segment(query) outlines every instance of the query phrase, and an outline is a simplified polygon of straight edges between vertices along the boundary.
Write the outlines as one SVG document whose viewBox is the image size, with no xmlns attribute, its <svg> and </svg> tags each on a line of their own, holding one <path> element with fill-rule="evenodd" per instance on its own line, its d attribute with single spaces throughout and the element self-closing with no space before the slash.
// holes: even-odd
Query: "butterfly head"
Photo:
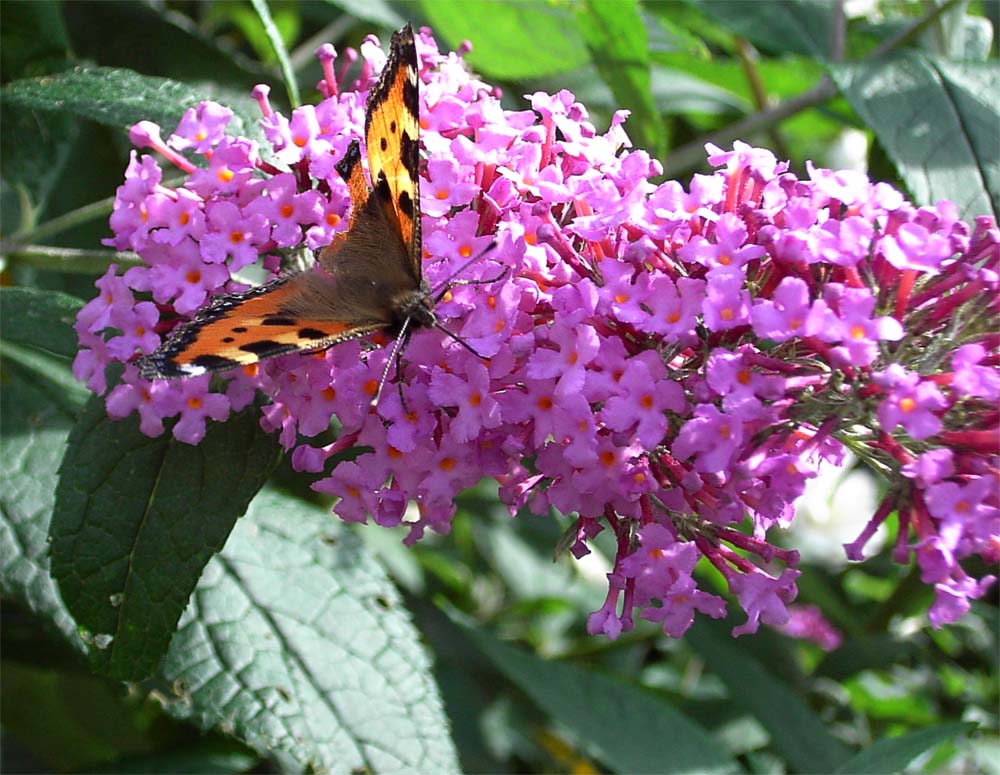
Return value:
<svg viewBox="0 0 1000 775">
<path fill-rule="evenodd" d="M 396 297 L 393 306 L 398 316 L 397 325 L 401 326 L 405 321 L 409 320 L 408 326 L 414 328 L 429 328 L 436 327 L 438 323 L 434 308 L 434 300 L 425 281 L 421 281 L 421 285 L 417 290 L 407 291 Z"/>
</svg>

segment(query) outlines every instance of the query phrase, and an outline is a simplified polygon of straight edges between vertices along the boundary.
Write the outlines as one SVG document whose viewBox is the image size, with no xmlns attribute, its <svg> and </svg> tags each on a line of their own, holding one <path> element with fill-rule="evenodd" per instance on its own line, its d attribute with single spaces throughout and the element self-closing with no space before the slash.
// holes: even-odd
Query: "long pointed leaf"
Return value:
<svg viewBox="0 0 1000 775">
<path fill-rule="evenodd" d="M 500 642 L 481 631 L 467 629 L 468 633 L 496 666 L 541 708 L 578 738 L 581 744 L 617 772 L 700 773 L 735 771 L 736 765 L 710 734 L 653 693 L 602 674 L 557 661 L 544 660 Z"/>
<path fill-rule="evenodd" d="M 732 702 L 748 710 L 770 732 L 774 747 L 785 756 L 794 769 L 804 772 L 830 772 L 847 759 L 849 752 L 839 741 L 830 734 L 822 720 L 787 686 L 770 673 L 756 660 L 750 657 L 716 627 L 705 622 L 697 622 L 685 637 L 689 643 L 728 687 Z"/>
<path fill-rule="evenodd" d="M 918 204 L 933 204 L 942 198 L 954 201 L 964 219 L 984 214 L 1000 215 L 1000 86 L 1000 69 L 994 64 L 960 64 L 940 62 L 916 51 L 905 51 L 889 59 L 831 67 L 833 78 L 859 115 L 871 126 Z"/>
<path fill-rule="evenodd" d="M 61 467 L 51 528 L 51 567 L 67 606 L 87 633 L 95 669 L 112 677 L 135 681 L 152 674 L 168 646 L 178 620 L 209 558 L 222 547 L 233 525 L 277 461 L 278 447 L 274 438 L 260 430 L 255 410 L 249 410 L 223 423 L 211 424 L 201 445 L 189 446 L 165 436 L 149 438 L 140 433 L 135 416 L 117 422 L 106 417 L 102 399 L 94 398 L 69 436 L 69 445 Z"/>
</svg>

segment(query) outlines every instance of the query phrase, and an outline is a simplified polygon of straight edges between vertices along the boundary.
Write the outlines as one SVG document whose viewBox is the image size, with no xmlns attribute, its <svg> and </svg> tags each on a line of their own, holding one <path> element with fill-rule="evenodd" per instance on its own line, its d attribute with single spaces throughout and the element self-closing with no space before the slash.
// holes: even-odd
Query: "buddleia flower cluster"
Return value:
<svg viewBox="0 0 1000 775">
<path fill-rule="evenodd" d="M 1000 234 L 990 217 L 964 223 L 950 202 L 916 208 L 895 189 L 859 174 L 808 167 L 801 177 L 768 151 L 736 142 L 731 149 L 706 148 L 713 174 L 660 183 L 661 165 L 629 142 L 622 110 L 599 132 L 570 92 L 528 94 L 530 110 L 504 110 L 497 90 L 471 76 L 458 53 L 441 54 L 427 29 L 419 34 L 424 277 L 444 294 L 435 311 L 480 357 L 437 330 L 416 331 L 375 410 L 369 409 L 390 356 L 384 336 L 342 343 L 322 353 L 289 355 L 213 378 L 144 382 L 132 362 L 216 295 L 246 289 L 238 274 L 252 263 L 276 273 L 290 254 L 327 245 L 346 226 L 350 196 L 335 167 L 351 140 L 363 135 L 365 96 L 385 58 L 373 37 L 360 48 L 360 78 L 349 83 L 345 74 L 359 55 L 320 48 L 322 101 L 281 115 L 258 87 L 264 145 L 227 133 L 231 111 L 210 101 L 191 109 L 166 141 L 157 126 L 140 122 L 131 138 L 186 173 L 183 185 L 166 187 L 156 157 L 134 153 L 115 201 L 110 246 L 139 253 L 145 263 L 119 274 L 111 267 L 77 321 L 81 350 L 73 368 L 118 419 L 137 411 L 144 434 L 165 433 L 197 445 L 209 420 L 221 421 L 263 393 L 262 427 L 278 434 L 296 469 L 316 474 L 315 489 L 335 497 L 333 509 L 343 520 L 409 526 L 408 543 L 431 530 L 448 533 L 458 493 L 489 477 L 512 514 L 560 512 L 574 521 L 566 543 L 575 557 L 586 555 L 596 534 L 610 530 L 616 550 L 605 604 L 589 618 L 589 631 L 615 638 L 641 617 L 680 637 L 697 613 L 723 617 L 727 601 L 700 587 L 693 573 L 699 562 L 713 565 L 746 615 L 734 634 L 788 624 L 799 572 L 797 551 L 776 544 L 807 481 L 850 450 L 889 483 L 871 521 L 846 552 L 857 561 L 879 524 L 897 521 L 896 561 L 918 563 L 922 580 L 936 591 L 928 616 L 935 627 L 959 619 L 995 579 L 967 571 L 998 560 L 998 273 Z M 122 377 L 109 391 L 104 371 L 114 361 L 125 365 Z M 337 440 L 326 445 L 314 440 L 336 421 Z M 366 452 L 333 466 L 331 458 L 356 447 Z"/>
</svg>

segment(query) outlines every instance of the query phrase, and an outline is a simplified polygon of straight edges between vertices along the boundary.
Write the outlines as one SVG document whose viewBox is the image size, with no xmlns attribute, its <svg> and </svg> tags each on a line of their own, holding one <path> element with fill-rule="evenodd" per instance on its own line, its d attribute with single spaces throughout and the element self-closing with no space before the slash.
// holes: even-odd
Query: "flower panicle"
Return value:
<svg viewBox="0 0 1000 775">
<path fill-rule="evenodd" d="M 1000 548 L 997 485 L 1000 231 L 989 217 L 962 222 L 951 202 L 915 208 L 897 190 L 857 173 L 808 167 L 803 179 L 768 151 L 737 142 L 728 150 L 707 146 L 714 174 L 654 184 L 660 165 L 628 141 L 622 113 L 600 134 L 571 92 L 529 95 L 531 110 L 505 111 L 497 90 L 471 76 L 458 54 L 441 54 L 427 29 L 419 33 L 421 139 L 427 162 L 422 191 L 424 274 L 433 287 L 464 273 L 437 304 L 436 315 L 486 360 L 432 330 L 413 334 L 396 390 L 385 390 L 374 413 L 368 408 L 390 356 L 375 340 L 344 342 L 321 354 L 284 356 L 213 379 L 145 382 L 131 363 L 214 297 L 245 288 L 236 273 L 257 261 L 274 273 L 303 245 L 318 250 L 346 228 L 349 194 L 335 167 L 352 141 L 363 135 L 365 97 L 385 59 L 375 40 L 342 54 L 321 46 L 321 100 L 284 116 L 269 104 L 266 88 L 255 88 L 265 145 L 228 133 L 233 112 L 211 101 L 192 108 L 165 142 L 158 127 L 142 121 L 131 136 L 188 174 L 183 186 L 167 188 L 154 156 L 133 153 L 111 217 L 111 246 L 136 251 L 146 262 L 120 275 L 111 267 L 76 322 L 81 346 L 73 370 L 118 418 L 136 412 L 147 435 L 169 432 L 184 442 L 199 443 L 208 420 L 220 421 L 265 394 L 261 425 L 277 433 L 297 469 L 317 473 L 316 490 L 335 496 L 334 511 L 344 519 L 398 526 L 415 503 L 408 542 L 431 530 L 448 532 L 459 492 L 491 476 L 512 513 L 557 510 L 578 518 L 570 551 L 579 558 L 602 528 L 614 532 L 617 549 L 605 604 L 588 622 L 589 631 L 614 637 L 635 626 L 635 613 L 677 637 L 701 614 L 721 618 L 726 600 L 700 589 L 694 571 L 701 558 L 716 568 L 747 617 L 734 634 L 755 632 L 761 622 L 830 645 L 837 636 L 812 614 L 795 613 L 798 552 L 776 546 L 770 536 L 795 518 L 794 504 L 821 467 L 842 461 L 846 445 L 892 479 L 888 492 L 847 555 L 859 560 L 877 527 L 895 515 L 899 522 L 898 561 L 916 560 L 936 596 L 928 617 L 935 626 L 959 619 L 993 579 L 969 577 L 961 562 L 974 555 L 996 562 Z M 372 450 L 323 474 L 326 460 L 353 445 Z M 334 415 L 342 427 L 337 442 L 317 448 L 309 439 L 328 430 Z M 104 370 L 112 361 L 126 364 L 123 377 L 109 392 Z M 360 57 L 360 77 L 349 83 L 348 67 Z M 493 242 L 497 246 L 478 262 L 467 263 Z"/>
</svg>

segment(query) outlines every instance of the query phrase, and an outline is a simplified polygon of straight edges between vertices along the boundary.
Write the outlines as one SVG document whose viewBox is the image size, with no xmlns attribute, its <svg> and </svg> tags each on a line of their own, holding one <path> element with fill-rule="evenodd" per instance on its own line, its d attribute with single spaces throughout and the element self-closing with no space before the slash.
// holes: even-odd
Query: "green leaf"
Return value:
<svg viewBox="0 0 1000 775">
<path fill-rule="evenodd" d="M 588 59 L 584 42 L 579 33 L 572 11 L 560 4 L 492 0 L 477 2 L 462 0 L 422 0 L 420 8 L 440 40 L 447 41 L 451 47 L 456 47 L 464 40 L 472 41 L 473 49 L 466 58 L 476 70 L 500 79 L 536 78 L 569 71 L 586 63 Z"/>
<path fill-rule="evenodd" d="M 916 658 L 918 649 L 910 640 L 903 640 L 888 634 L 877 633 L 872 635 L 860 636 L 849 638 L 837 649 L 826 656 L 814 671 L 814 675 L 829 678 L 840 683 L 864 670 L 887 669 Z"/>
<path fill-rule="evenodd" d="M 831 67 L 832 76 L 857 113 L 870 125 L 918 204 L 929 205 L 946 198 L 955 202 L 963 218 L 984 214 L 1000 215 L 1000 135 L 996 132 L 1000 121 L 1000 69 L 996 64 L 954 63 L 933 59 L 915 51 L 903 51 L 893 58 Z"/>
<path fill-rule="evenodd" d="M 204 440 L 197 446 L 186 445 L 166 435 L 151 439 L 140 432 L 135 415 L 117 422 L 106 417 L 103 400 L 94 398 L 69 436 L 69 447 L 61 467 L 51 528 L 52 569 L 63 597 L 91 646 L 92 665 L 100 672 L 116 678 L 135 680 L 152 674 L 168 646 L 178 620 L 208 559 L 222 547 L 235 521 L 263 483 L 278 457 L 277 440 L 260 430 L 257 412 L 253 407 L 223 423 L 210 423 Z"/>
<path fill-rule="evenodd" d="M 327 3 L 341 9 L 347 14 L 360 20 L 381 25 L 390 29 L 397 29 L 403 26 L 406 20 L 393 9 L 386 0 L 326 0 Z"/>
<path fill-rule="evenodd" d="M 0 306 L 3 310 L 3 327 L 2 336 L 5 341 L 28 345 L 70 358 L 74 357 L 78 351 L 77 337 L 73 328 L 76 316 L 84 303 L 77 298 L 63 293 L 42 291 L 28 288 L 10 287 L 0 289 Z"/>
<path fill-rule="evenodd" d="M 917 757 L 941 742 L 968 735 L 978 727 L 976 723 L 953 722 L 930 727 L 896 737 L 880 740 L 842 764 L 835 772 L 856 775 L 875 775 L 902 771 Z"/>
<path fill-rule="evenodd" d="M 273 50 L 281 70 L 289 98 L 289 103 L 293 109 L 298 107 L 301 103 L 299 91 L 295 76 L 284 41 L 277 27 L 265 0 L 251 0 L 251 3 L 261 22 L 268 40 Z"/>
<path fill-rule="evenodd" d="M 705 13 L 735 33 L 749 40 L 758 47 L 775 54 L 798 53 L 822 59 L 829 58 L 832 39 L 834 5 L 826 0 L 760 0 L 750 3 L 743 0 L 695 0 L 696 5 Z"/>
<path fill-rule="evenodd" d="M 78 67 L 53 76 L 14 81 L 0 89 L 0 104 L 7 110 L 17 108 L 83 117 L 102 124 L 126 130 L 139 120 L 150 120 L 170 132 L 187 109 L 212 96 L 208 90 L 172 80 L 147 76 L 123 69 Z M 255 128 L 257 114 L 249 97 L 236 100 L 227 95 L 226 103 L 236 114 L 226 130 L 233 134 L 246 134 Z"/>
<path fill-rule="evenodd" d="M 361 542 L 326 511 L 273 490 L 263 490 L 237 525 L 225 547 L 207 566 L 164 662 L 163 676 L 180 695 L 166 706 L 169 712 L 208 727 L 224 728 L 261 752 L 287 751 L 311 771 L 360 772 L 458 772 L 459 766 L 425 650 L 393 586 Z"/>
<path fill-rule="evenodd" d="M 26 288 L 0 288 L 0 302 L 4 315 L 4 326 L 0 340 L 0 352 L 9 364 L 17 364 L 22 372 L 33 384 L 34 391 L 49 396 L 50 400 L 74 414 L 83 406 L 90 394 L 71 374 L 70 362 L 77 352 L 77 337 L 73 327 L 76 315 L 84 303 L 77 298 L 66 294 Z"/>
<path fill-rule="evenodd" d="M 3 116 L 3 130 L 0 134 L 0 167 L 5 183 L 17 188 L 19 192 L 26 195 L 28 201 L 19 203 L 26 206 L 21 214 L 22 224 L 5 220 L 4 231 L 9 233 L 22 226 L 29 225 L 39 212 L 43 211 L 70 156 L 79 131 L 79 125 L 68 115 L 41 111 L 12 109 L 4 98 L 4 92 L 0 89 L 0 112 Z"/>
<path fill-rule="evenodd" d="M 269 69 L 229 45 L 224 36 L 212 37 L 211 10 L 214 4 L 200 4 L 197 22 L 171 4 L 114 0 L 87 2 L 76 1 L 61 4 L 67 25 L 72 34 L 73 49 L 80 61 L 91 61 L 106 66 L 155 75 L 190 84 L 219 84 L 247 95 L 256 83 L 271 82 L 273 75 Z"/>
<path fill-rule="evenodd" d="M 0 369 L 0 427 L 3 433 L 4 464 L 0 479 L 0 577 L 5 595 L 22 603 L 46 624 L 66 636 L 74 647 L 81 648 L 72 618 L 64 605 L 49 572 L 47 533 L 54 504 L 58 468 L 64 453 L 66 440 L 86 391 L 71 377 L 69 360 L 76 352 L 76 336 L 71 325 L 83 302 L 68 295 L 21 288 L 1 288 L 0 297 L 4 320 Z"/>
<path fill-rule="evenodd" d="M 4 464 L 0 476 L 0 576 L 4 596 L 21 602 L 49 626 L 61 633 L 77 648 L 81 648 L 73 619 L 60 597 L 54 581 L 49 574 L 48 530 L 55 499 L 58 467 L 64 453 L 66 439 L 73 425 L 72 410 L 41 389 L 35 375 L 5 358 L 0 364 L 0 425 L 3 431 Z M 5 308 L 5 323 L 10 319 Z"/>
<path fill-rule="evenodd" d="M 616 772 L 699 773 L 735 771 L 738 767 L 710 734 L 652 692 L 603 674 L 558 661 L 544 660 L 498 641 L 484 632 L 466 627 L 466 631 L 490 660 L 546 713 L 574 735 L 580 744 Z"/>
<path fill-rule="evenodd" d="M 684 638 L 708 666 L 728 686 L 731 702 L 748 710 L 770 733 L 774 746 L 787 760 L 792 768 L 804 772 L 831 772 L 845 760 L 850 753 L 828 730 L 826 725 L 794 691 L 766 670 L 761 663 L 752 658 L 716 625 L 699 620 Z"/>
<path fill-rule="evenodd" d="M 628 128 L 637 146 L 647 149 L 654 158 L 660 158 L 665 151 L 665 131 L 651 92 L 651 82 L 648 39 L 645 25 L 636 0 L 590 0 L 575 6 L 578 26 L 602 79 L 609 85 L 620 107 L 632 110 Z"/>
</svg>

